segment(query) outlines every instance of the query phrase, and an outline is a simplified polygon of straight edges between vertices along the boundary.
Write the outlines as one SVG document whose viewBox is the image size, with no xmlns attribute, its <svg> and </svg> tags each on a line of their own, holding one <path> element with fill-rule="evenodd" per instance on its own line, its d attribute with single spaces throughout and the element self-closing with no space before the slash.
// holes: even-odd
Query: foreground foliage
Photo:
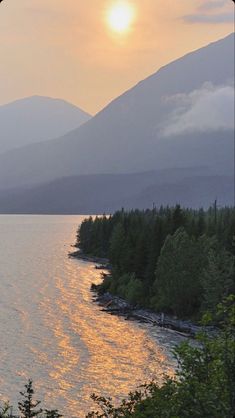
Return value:
<svg viewBox="0 0 235 418">
<path fill-rule="evenodd" d="M 192 346 L 188 343 L 184 343 L 175 349 L 175 355 L 178 361 L 178 366 L 175 378 L 166 377 L 161 387 L 155 382 L 142 386 L 139 391 L 129 394 L 128 400 L 123 400 L 120 406 L 115 407 L 111 399 L 107 399 L 93 395 L 93 399 L 97 404 L 98 410 L 88 414 L 88 418 L 158 418 L 233 418 L 235 413 L 235 303 L 235 297 L 230 295 L 224 303 L 218 306 L 217 316 L 222 330 L 214 338 L 210 338 L 205 334 L 198 336 L 198 346 Z"/>
<path fill-rule="evenodd" d="M 179 317 L 200 319 L 205 311 L 209 311 L 214 314 L 215 306 L 225 297 L 234 292 L 234 255 L 233 236 L 235 229 L 235 209 L 229 208 L 217 209 L 216 205 L 207 211 L 182 209 L 178 205 L 174 208 L 160 208 L 160 210 L 133 211 L 129 212 L 119 211 L 110 217 L 106 216 L 86 219 L 79 228 L 77 245 L 84 253 L 100 257 L 108 257 L 112 265 L 111 276 L 106 277 L 100 289 L 120 296 L 132 303 L 151 308 L 158 311 L 164 311 Z"/>
<path fill-rule="evenodd" d="M 38 407 L 42 402 L 34 399 L 34 392 L 32 380 L 29 380 L 25 387 L 25 391 L 20 392 L 22 400 L 18 403 L 18 407 L 20 415 L 13 414 L 13 409 L 9 403 L 5 403 L 0 409 L 0 418 L 31 418 L 35 417 L 42 418 L 59 418 L 63 416 L 56 410 L 50 410 L 39 408 Z"/>
</svg>

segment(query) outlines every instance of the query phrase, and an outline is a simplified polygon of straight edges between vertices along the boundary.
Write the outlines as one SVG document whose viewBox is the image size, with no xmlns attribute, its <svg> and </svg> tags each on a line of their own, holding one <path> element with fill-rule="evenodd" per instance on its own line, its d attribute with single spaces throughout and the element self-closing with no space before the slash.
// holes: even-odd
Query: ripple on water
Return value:
<svg viewBox="0 0 235 418">
<path fill-rule="evenodd" d="M 75 238 L 77 227 L 83 218 L 78 216 L 0 216 L 0 263 L 1 267 L 0 288 L 0 302 L 1 310 L 0 333 L 2 341 L 0 347 L 0 392 L 3 397 L 8 397 L 20 390 L 28 377 L 33 378 L 37 391 L 37 395 L 47 407 L 60 409 L 66 418 L 77 417 L 84 417 L 92 405 L 90 398 L 91 393 L 110 395 L 117 401 L 143 382 L 155 377 L 161 380 L 162 373 L 173 374 L 174 362 L 169 349 L 179 339 L 171 334 L 149 326 L 126 321 L 122 318 L 111 316 L 101 311 L 92 301 L 90 290 L 91 283 L 100 281 L 100 273 L 91 264 L 68 258 L 68 253 Z"/>
</svg>

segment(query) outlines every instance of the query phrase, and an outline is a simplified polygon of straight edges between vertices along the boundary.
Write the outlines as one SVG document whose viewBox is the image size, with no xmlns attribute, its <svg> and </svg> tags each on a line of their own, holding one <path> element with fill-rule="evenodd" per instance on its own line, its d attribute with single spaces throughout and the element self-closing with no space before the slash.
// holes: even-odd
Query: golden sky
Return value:
<svg viewBox="0 0 235 418">
<path fill-rule="evenodd" d="M 233 18 L 234 6 L 232 0 L 19 0 L 4 0 L 0 6 L 0 104 L 35 94 L 62 98 L 75 104 L 93 114 L 100 110 L 114 98 L 167 63 L 184 54 L 225 36 L 234 30 Z M 128 30 L 120 33 L 112 30 L 107 17 L 110 10 L 119 2 L 128 4 L 135 11 Z"/>
</svg>

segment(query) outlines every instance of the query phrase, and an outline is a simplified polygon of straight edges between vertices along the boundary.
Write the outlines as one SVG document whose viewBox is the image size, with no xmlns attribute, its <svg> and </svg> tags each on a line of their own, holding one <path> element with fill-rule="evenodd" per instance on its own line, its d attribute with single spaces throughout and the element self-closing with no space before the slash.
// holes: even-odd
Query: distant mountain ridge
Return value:
<svg viewBox="0 0 235 418">
<path fill-rule="evenodd" d="M 234 201 L 234 180 L 232 176 L 213 176 L 208 169 L 202 167 L 197 169 L 183 169 L 161 170 L 142 173 L 126 174 L 86 175 L 82 176 L 68 177 L 37 186 L 8 191 L 0 193 L 0 213 L 47 214 L 94 214 L 111 213 L 123 207 L 127 209 L 137 208 L 144 209 L 155 206 L 168 205 L 172 206 L 178 203 L 185 207 L 198 208 L 211 206 L 216 198 L 221 206 L 232 206 Z"/>
<path fill-rule="evenodd" d="M 85 124 L 59 138 L 30 145 L 0 155 L 0 212 L 7 211 L 50 213 L 77 213 L 99 211 L 110 211 L 124 205 L 128 207 L 144 207 L 154 202 L 158 205 L 180 203 L 194 207 L 207 206 L 217 198 L 223 204 L 233 204 L 234 134 L 234 33 L 225 38 L 191 53 L 167 65 L 113 101 L 104 109 Z M 187 171 L 184 176 L 175 178 L 176 169 Z M 159 170 L 167 170 L 167 178 L 159 174 Z M 146 172 L 157 172 L 159 176 L 147 176 Z M 206 171 L 200 172 L 202 166 Z M 195 169 L 197 174 L 190 172 Z"/>
<path fill-rule="evenodd" d="M 61 136 L 78 127 L 89 120 L 91 116 L 77 107 L 63 100 L 39 96 L 34 96 L 22 99 L 0 106 L 0 153 L 1 153 L 30 144 L 42 141 L 53 139 L 58 136 Z"/>
<path fill-rule="evenodd" d="M 232 81 L 234 77 L 234 35 L 232 34 L 225 38 L 191 53 L 169 64 L 115 100 L 102 111 L 81 127 L 57 139 L 25 147 L 0 156 L 0 189 L 43 183 L 67 176 L 86 174 L 119 173 L 137 172 L 175 167 L 187 167 L 199 165 L 207 165 L 217 173 L 230 174 L 233 166 L 233 132 L 231 123 L 226 130 L 226 115 L 233 112 L 231 101 L 233 94 Z M 182 131 L 178 135 L 179 126 L 174 134 L 166 135 L 165 131 L 168 126 L 174 127 L 178 118 L 182 123 L 191 117 L 193 119 L 187 122 L 191 130 Z M 221 111 L 216 113 L 218 103 L 222 103 Z M 203 109 L 202 116 L 197 114 L 198 107 Z M 198 122 L 198 117 L 204 118 L 202 126 Z M 205 119 L 210 115 L 210 120 Z"/>
</svg>

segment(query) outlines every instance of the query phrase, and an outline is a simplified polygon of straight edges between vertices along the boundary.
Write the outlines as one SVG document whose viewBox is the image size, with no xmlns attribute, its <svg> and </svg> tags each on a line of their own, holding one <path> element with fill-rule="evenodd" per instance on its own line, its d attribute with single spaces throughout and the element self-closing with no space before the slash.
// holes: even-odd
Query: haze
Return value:
<svg viewBox="0 0 235 418">
<path fill-rule="evenodd" d="M 4 104 L 13 100 L 37 94 L 38 95 L 62 98 L 77 105 L 86 111 L 93 114 L 102 109 L 106 104 L 139 81 L 155 71 L 161 66 L 186 53 L 224 36 L 233 30 L 233 3 L 226 0 L 213 1 L 185 0 L 130 0 L 129 4 L 135 9 L 135 18 L 129 30 L 121 34 L 111 30 L 106 20 L 107 11 L 115 4 L 116 0 L 89 0 L 85 1 L 71 0 L 66 1 L 58 0 L 21 0 L 20 2 L 6 1 L 1 4 L 0 23 L 0 104 Z"/>
</svg>

